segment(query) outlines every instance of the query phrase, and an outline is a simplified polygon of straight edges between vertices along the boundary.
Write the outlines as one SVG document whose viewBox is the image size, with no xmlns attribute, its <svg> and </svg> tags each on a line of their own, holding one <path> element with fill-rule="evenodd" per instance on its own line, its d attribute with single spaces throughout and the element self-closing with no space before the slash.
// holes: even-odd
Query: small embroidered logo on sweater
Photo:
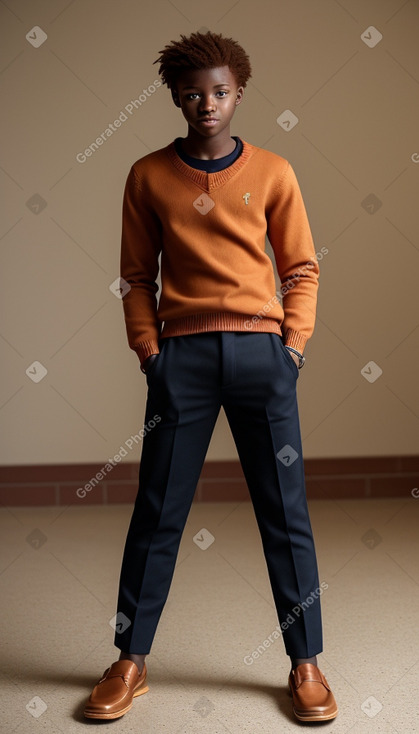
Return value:
<svg viewBox="0 0 419 734">
<path fill-rule="evenodd" d="M 250 195 L 250 193 L 245 193 L 242 198 L 244 199 L 246 205 L 250 204 L 249 203 Z"/>
</svg>

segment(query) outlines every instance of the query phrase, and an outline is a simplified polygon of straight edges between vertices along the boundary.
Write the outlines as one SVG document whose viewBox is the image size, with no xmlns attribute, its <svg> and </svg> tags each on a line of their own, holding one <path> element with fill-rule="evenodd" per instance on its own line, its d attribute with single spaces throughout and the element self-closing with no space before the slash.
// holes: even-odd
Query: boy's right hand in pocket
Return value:
<svg viewBox="0 0 419 734">
<path fill-rule="evenodd" d="M 158 356 L 158 354 L 152 354 L 147 358 L 143 364 L 143 368 L 146 374 L 152 364 Z"/>
</svg>

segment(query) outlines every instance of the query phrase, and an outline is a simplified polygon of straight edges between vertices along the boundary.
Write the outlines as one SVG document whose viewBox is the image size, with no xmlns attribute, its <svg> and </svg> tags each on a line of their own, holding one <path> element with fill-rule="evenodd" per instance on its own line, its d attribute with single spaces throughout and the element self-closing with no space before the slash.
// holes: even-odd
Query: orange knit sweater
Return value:
<svg viewBox="0 0 419 734">
<path fill-rule="evenodd" d="M 129 172 L 124 192 L 120 275 L 124 313 L 129 346 L 136 351 L 142 365 L 149 355 L 159 352 L 159 338 L 216 330 L 274 332 L 284 336 L 285 343 L 302 352 L 314 328 L 318 285 L 319 269 L 305 208 L 295 173 L 287 160 L 276 154 L 243 141 L 242 153 L 231 166 L 218 172 L 208 173 L 188 166 L 177 154 L 173 143 L 136 161 Z M 266 234 L 271 243 L 282 288 L 277 292 L 272 262 L 265 250 Z M 159 263 L 161 254 L 161 294 L 157 303 Z"/>
</svg>

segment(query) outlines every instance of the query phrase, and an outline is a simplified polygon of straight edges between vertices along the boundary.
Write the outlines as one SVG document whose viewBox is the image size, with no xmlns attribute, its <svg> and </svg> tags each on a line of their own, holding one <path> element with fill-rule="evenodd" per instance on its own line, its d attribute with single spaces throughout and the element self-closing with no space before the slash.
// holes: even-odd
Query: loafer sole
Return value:
<svg viewBox="0 0 419 734">
<path fill-rule="evenodd" d="M 310 712 L 305 713 L 301 712 L 297 712 L 293 707 L 294 714 L 298 720 L 303 721 L 315 722 L 316 721 L 325 721 L 333 719 L 337 716 L 339 710 L 337 709 L 330 713 L 324 714 L 317 714 Z"/>
</svg>

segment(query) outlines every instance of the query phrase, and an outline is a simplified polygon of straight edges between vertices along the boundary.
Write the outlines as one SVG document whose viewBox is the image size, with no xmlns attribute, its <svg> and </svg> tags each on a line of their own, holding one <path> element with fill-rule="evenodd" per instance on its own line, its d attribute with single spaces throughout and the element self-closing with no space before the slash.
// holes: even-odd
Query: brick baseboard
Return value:
<svg viewBox="0 0 419 734">
<path fill-rule="evenodd" d="M 104 465 L 95 464 L 0 466 L 0 506 L 59 506 L 93 504 L 133 503 L 138 489 L 138 463 L 125 462 L 117 464 L 105 471 Z M 414 489 L 419 493 L 419 456 L 383 457 L 326 458 L 305 460 L 305 470 L 307 499 L 373 498 L 384 497 L 411 497 Z M 249 494 L 240 463 L 233 461 L 213 461 L 205 463 L 198 483 L 194 501 L 233 501 L 237 502 L 250 500 Z"/>
</svg>

